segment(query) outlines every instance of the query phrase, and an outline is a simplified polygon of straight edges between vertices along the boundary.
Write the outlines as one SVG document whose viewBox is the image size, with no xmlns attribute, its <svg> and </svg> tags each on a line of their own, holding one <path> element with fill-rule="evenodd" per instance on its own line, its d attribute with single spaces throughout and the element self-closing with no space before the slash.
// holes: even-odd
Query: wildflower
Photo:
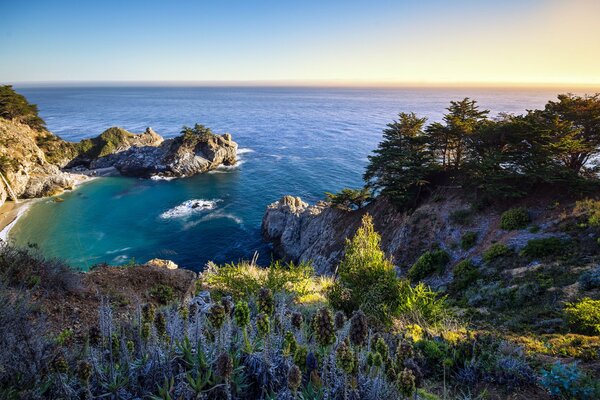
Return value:
<svg viewBox="0 0 600 400">
<path fill-rule="evenodd" d="M 259 311 L 268 315 L 272 315 L 274 311 L 274 300 L 272 291 L 268 288 L 261 288 L 259 292 L 257 301 L 258 303 L 258 307 Z"/>
<path fill-rule="evenodd" d="M 288 388 L 294 393 L 297 391 L 300 386 L 302 382 L 302 374 L 300 368 L 296 365 L 292 365 L 288 372 L 287 380 Z"/>
<path fill-rule="evenodd" d="M 215 329 L 219 330 L 222 326 L 224 322 L 225 318 L 225 309 L 222 305 L 218 304 L 213 304 L 210 308 L 208 315 L 208 318 L 211 324 Z"/>
<path fill-rule="evenodd" d="M 260 336 L 264 337 L 268 335 L 270 331 L 270 321 L 268 315 L 264 313 L 262 313 L 257 316 L 256 322 L 258 331 L 260 335 Z"/>
<path fill-rule="evenodd" d="M 313 326 L 317 343 L 322 346 L 327 346 L 333 344 L 335 340 L 334 330 L 333 323 L 333 319 L 330 311 L 326 308 L 322 306 L 317 312 L 314 317 L 313 322 Z"/>
<path fill-rule="evenodd" d="M 336 330 L 339 330 L 343 328 L 345 324 L 346 320 L 345 314 L 341 311 L 337 311 L 334 318 L 334 325 Z"/>
<path fill-rule="evenodd" d="M 227 380 L 232 375 L 233 371 L 233 360 L 227 352 L 222 352 L 218 357 L 215 364 L 215 371 L 217 375 Z"/>
<path fill-rule="evenodd" d="M 239 327 L 244 328 L 249 324 L 250 320 L 250 312 L 249 307 L 247 302 L 243 301 L 239 301 L 235 306 L 234 311 L 234 318 L 235 322 Z"/>
<path fill-rule="evenodd" d="M 357 346 L 361 346 L 365 344 L 367 339 L 368 331 L 368 327 L 366 315 L 360 310 L 354 313 L 350 321 L 350 326 L 349 337 L 352 344 Z"/>
</svg>

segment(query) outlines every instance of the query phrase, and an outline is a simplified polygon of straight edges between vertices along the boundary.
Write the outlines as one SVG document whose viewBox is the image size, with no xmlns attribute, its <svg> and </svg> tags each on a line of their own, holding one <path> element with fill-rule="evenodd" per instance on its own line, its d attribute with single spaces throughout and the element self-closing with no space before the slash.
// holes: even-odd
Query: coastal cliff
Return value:
<svg viewBox="0 0 600 400">
<path fill-rule="evenodd" d="M 549 209 L 552 202 L 538 199 L 524 199 L 522 204 L 527 207 L 537 229 L 534 233 L 526 229 L 508 231 L 500 229 L 502 209 L 492 207 L 478 213 L 460 190 L 446 188 L 438 192 L 412 212 L 399 212 L 385 197 L 380 197 L 359 210 L 349 211 L 336 208 L 325 202 L 309 205 L 297 197 L 286 196 L 268 206 L 262 219 L 262 233 L 265 240 L 272 243 L 274 252 L 279 256 L 295 262 L 312 260 L 315 270 L 322 274 L 333 273 L 336 263 L 342 256 L 346 238 L 352 237 L 360 225 L 363 215 L 367 213 L 372 216 L 376 231 L 381 234 L 381 247 L 404 274 L 420 255 L 434 247 L 438 247 L 448 253 L 451 263 L 469 258 L 476 262 L 481 262 L 483 252 L 493 243 L 503 243 L 519 252 L 531 239 L 566 236 L 555 227 L 561 222 L 561 214 L 572 212 L 574 201 L 567 200 L 555 209 Z M 461 246 L 461 240 L 467 232 L 477 238 L 472 247 L 465 249 Z M 437 286 L 448 282 L 450 275 L 436 277 L 430 283 Z"/>
</svg>

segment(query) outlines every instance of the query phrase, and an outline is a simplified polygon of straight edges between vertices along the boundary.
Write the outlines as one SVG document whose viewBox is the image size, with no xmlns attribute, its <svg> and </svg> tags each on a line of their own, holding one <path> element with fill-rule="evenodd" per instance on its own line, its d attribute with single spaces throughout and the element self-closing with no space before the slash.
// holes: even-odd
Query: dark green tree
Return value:
<svg viewBox="0 0 600 400">
<path fill-rule="evenodd" d="M 430 182 L 430 177 L 435 169 L 432 153 L 429 147 L 428 142 L 423 130 L 427 118 L 419 118 L 413 113 L 400 113 L 398 120 L 388 124 L 383 133 L 383 140 L 375 151 L 373 156 L 369 156 L 370 162 L 365 172 L 364 177 L 368 187 L 375 190 L 388 197 L 401 207 L 414 207 L 420 199 L 424 189 Z"/>
<path fill-rule="evenodd" d="M 12 120 L 25 124 L 36 130 L 40 130 L 45 129 L 45 122 L 38 114 L 38 109 L 36 105 L 29 103 L 25 97 L 15 92 L 11 85 L 0 86 L 0 117 L 5 119 Z"/>
<path fill-rule="evenodd" d="M 441 162 L 443 169 L 453 169 L 458 170 L 467 156 L 470 141 L 474 135 L 485 121 L 489 112 L 488 110 L 480 110 L 475 100 L 465 98 L 460 101 L 451 101 L 450 105 L 447 109 L 448 113 L 443 116 L 444 124 L 440 123 L 433 123 L 426 129 L 430 137 L 431 146 L 435 153 L 436 161 Z"/>
<path fill-rule="evenodd" d="M 595 154 L 600 153 L 600 94 L 580 96 L 576 96 L 572 94 L 562 94 L 558 96 L 558 101 L 549 101 L 543 110 L 531 113 L 539 118 L 540 124 L 554 136 L 554 151 L 558 159 L 569 169 L 577 174 L 581 173 Z"/>
</svg>

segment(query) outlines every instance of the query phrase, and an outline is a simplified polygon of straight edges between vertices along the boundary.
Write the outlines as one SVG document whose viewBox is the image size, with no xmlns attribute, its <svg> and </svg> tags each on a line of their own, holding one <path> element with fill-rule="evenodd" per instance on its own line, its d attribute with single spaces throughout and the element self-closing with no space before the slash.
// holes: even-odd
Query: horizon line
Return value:
<svg viewBox="0 0 600 400">
<path fill-rule="evenodd" d="M 591 89 L 600 89 L 600 82 L 519 82 L 499 81 L 495 82 L 489 81 L 436 81 L 420 82 L 336 80 L 286 80 L 279 80 L 52 80 L 10 81 L 2 84 L 25 87 L 45 86 L 50 87 L 64 87 L 87 86 L 93 87 L 126 86 L 140 87 L 145 86 L 180 87 L 282 87 L 365 88 L 494 88 L 509 88 L 556 89 L 564 88 Z"/>
</svg>

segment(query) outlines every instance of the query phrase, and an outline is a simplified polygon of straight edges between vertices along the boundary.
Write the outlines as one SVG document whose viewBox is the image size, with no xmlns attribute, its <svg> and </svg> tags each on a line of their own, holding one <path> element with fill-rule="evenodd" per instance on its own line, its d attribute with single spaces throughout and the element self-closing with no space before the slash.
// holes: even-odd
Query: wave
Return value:
<svg viewBox="0 0 600 400">
<path fill-rule="evenodd" d="M 168 181 L 176 179 L 176 177 L 170 177 L 155 175 L 154 175 L 150 177 L 150 180 L 157 181 L 162 181 L 160 180 Z"/>
<path fill-rule="evenodd" d="M 131 249 L 131 247 L 125 247 L 125 248 L 113 250 L 106 251 L 106 254 L 113 254 L 126 251 Z"/>
<path fill-rule="evenodd" d="M 214 212 L 205 216 L 198 220 L 187 223 L 183 226 L 183 230 L 187 230 L 192 228 L 203 222 L 216 219 L 229 219 L 233 221 L 239 225 L 243 225 L 243 220 L 235 215 L 230 213 L 218 212 Z"/>
<path fill-rule="evenodd" d="M 237 151 L 237 155 L 240 155 L 254 152 L 254 150 L 249 148 L 238 148 Z"/>
<path fill-rule="evenodd" d="M 214 169 L 208 172 L 209 174 L 222 173 L 227 173 L 231 171 L 237 170 L 241 165 L 245 163 L 245 160 L 239 160 L 233 165 L 221 165 Z"/>
<path fill-rule="evenodd" d="M 160 216 L 161 219 L 185 218 L 200 212 L 207 210 L 211 210 L 216 208 L 216 204 L 221 200 L 211 200 L 193 199 L 185 201 L 179 205 L 164 212 Z"/>
</svg>

